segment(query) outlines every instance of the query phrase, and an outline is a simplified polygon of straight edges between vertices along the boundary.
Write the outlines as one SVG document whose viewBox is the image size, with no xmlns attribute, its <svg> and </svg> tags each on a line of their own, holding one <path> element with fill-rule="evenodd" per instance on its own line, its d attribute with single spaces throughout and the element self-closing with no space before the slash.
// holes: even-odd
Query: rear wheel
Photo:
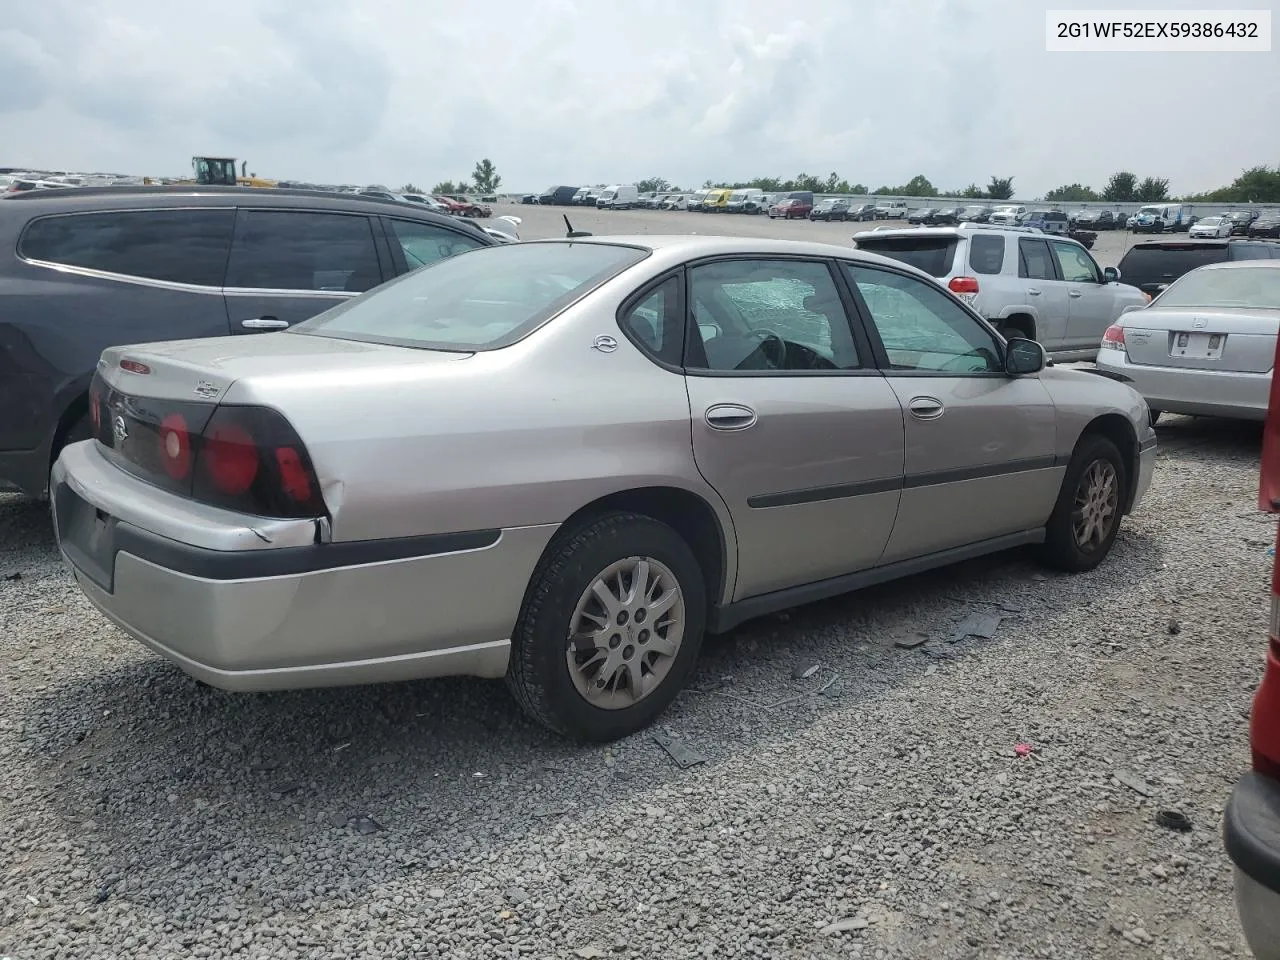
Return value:
<svg viewBox="0 0 1280 960">
<path fill-rule="evenodd" d="M 1108 554 L 1119 531 L 1127 480 L 1127 471 L 1121 454 L 1112 441 L 1098 434 L 1086 434 L 1079 442 L 1068 466 L 1056 505 L 1046 527 L 1046 540 L 1041 549 L 1041 557 L 1047 565 L 1069 572 L 1083 572 L 1096 568 Z"/>
<path fill-rule="evenodd" d="M 687 681 L 700 648 L 705 620 L 706 597 L 702 572 L 689 546 L 672 528 L 652 518 L 628 513 L 611 513 L 587 522 L 554 542 L 534 573 L 514 635 L 506 682 L 528 715 L 547 727 L 581 740 L 607 742 L 643 729 L 667 707 Z"/>
</svg>

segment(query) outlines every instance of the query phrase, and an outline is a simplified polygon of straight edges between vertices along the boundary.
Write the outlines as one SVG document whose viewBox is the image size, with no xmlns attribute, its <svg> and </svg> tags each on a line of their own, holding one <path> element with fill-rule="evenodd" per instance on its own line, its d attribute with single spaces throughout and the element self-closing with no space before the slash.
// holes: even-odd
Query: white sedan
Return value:
<svg viewBox="0 0 1280 960">
<path fill-rule="evenodd" d="M 1178 278 L 1147 306 L 1124 313 L 1105 333 L 1097 359 L 1098 372 L 1129 384 L 1146 398 L 1154 422 L 1163 410 L 1183 414 L 1265 420 L 1280 320 L 1280 260 L 1244 260 L 1205 265 Z"/>
<path fill-rule="evenodd" d="M 1189 238 L 1193 239 L 1202 238 L 1216 239 L 1230 237 L 1233 224 L 1230 219 L 1224 216 L 1213 216 L 1199 220 L 1189 228 Z"/>
</svg>

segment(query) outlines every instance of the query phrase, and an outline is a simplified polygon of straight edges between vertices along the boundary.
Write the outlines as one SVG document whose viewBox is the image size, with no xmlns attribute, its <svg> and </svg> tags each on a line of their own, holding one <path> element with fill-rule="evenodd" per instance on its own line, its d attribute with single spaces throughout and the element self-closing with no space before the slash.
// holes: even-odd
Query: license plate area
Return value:
<svg viewBox="0 0 1280 960">
<path fill-rule="evenodd" d="M 95 507 L 77 494 L 67 484 L 61 484 L 57 489 L 54 500 L 55 521 L 60 547 L 75 567 L 88 578 L 108 592 L 113 591 L 116 519 Z"/>
<path fill-rule="evenodd" d="M 1175 332 L 1170 335 L 1170 357 L 1179 358 L 1216 360 L 1221 358 L 1227 334 L 1196 332 Z"/>
</svg>

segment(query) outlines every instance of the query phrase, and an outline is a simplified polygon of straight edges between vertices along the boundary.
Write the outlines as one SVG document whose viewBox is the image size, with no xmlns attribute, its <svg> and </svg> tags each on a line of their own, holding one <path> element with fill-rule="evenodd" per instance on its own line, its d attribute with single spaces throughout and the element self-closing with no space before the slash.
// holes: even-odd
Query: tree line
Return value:
<svg viewBox="0 0 1280 960">
<path fill-rule="evenodd" d="M 421 190 L 412 183 L 407 183 L 400 188 L 400 193 L 443 195 L 461 195 L 476 193 L 483 195 L 494 194 L 500 189 L 502 179 L 491 160 L 486 158 L 477 162 L 470 178 L 461 178 L 457 181 L 446 180 L 438 182 L 428 191 Z"/>
</svg>

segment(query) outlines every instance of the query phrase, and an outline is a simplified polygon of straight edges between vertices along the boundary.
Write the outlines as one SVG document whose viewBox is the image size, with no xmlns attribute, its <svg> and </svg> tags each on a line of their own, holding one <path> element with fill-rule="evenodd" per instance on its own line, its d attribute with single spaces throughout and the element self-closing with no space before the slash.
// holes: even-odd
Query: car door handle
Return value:
<svg viewBox="0 0 1280 960">
<path fill-rule="evenodd" d="M 283 329 L 289 326 L 288 322 L 274 317 L 266 316 L 266 317 L 246 319 L 241 321 L 241 327 L 250 330 L 270 330 Z"/>
<path fill-rule="evenodd" d="M 747 429 L 755 424 L 758 418 L 756 412 L 750 408 L 739 404 L 725 403 L 712 405 L 705 411 L 705 419 L 708 425 L 713 429 L 724 431 L 735 431 Z"/>
<path fill-rule="evenodd" d="M 945 411 L 945 406 L 939 399 L 928 396 L 913 397 L 909 402 L 908 408 L 912 416 L 921 420 L 930 420 L 939 418 Z"/>
<path fill-rule="evenodd" d="M 1069 290 L 1069 296 L 1073 298 L 1078 298 L 1082 296 L 1081 292 L 1077 290 Z"/>
<path fill-rule="evenodd" d="M 1028 288 L 1027 291 L 1029 295 L 1033 296 L 1037 296 L 1041 295 L 1041 290 L 1037 288 Z"/>
</svg>

